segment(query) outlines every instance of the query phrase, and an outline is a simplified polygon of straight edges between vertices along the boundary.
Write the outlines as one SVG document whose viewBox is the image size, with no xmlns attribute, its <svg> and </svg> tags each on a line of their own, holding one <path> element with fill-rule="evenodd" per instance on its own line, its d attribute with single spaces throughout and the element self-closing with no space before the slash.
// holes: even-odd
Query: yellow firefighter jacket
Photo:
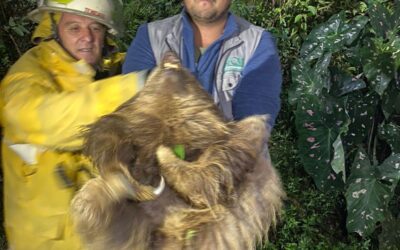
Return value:
<svg viewBox="0 0 400 250">
<path fill-rule="evenodd" d="M 49 250 L 73 250 L 82 249 L 80 241 L 73 231 L 68 213 L 70 200 L 81 183 L 79 181 L 89 176 L 92 169 L 89 163 L 79 152 L 82 146 L 81 130 L 101 116 L 111 112 L 137 92 L 140 88 L 136 74 L 121 75 L 98 81 L 93 80 L 95 73 L 93 69 L 83 61 L 77 61 L 67 54 L 57 42 L 52 40 L 41 43 L 24 54 L 11 68 L 0 84 L 0 109 L 3 131 L 2 152 L 4 183 L 4 201 L 5 225 L 9 248 L 15 250 L 28 250 L 32 249 Z"/>
</svg>

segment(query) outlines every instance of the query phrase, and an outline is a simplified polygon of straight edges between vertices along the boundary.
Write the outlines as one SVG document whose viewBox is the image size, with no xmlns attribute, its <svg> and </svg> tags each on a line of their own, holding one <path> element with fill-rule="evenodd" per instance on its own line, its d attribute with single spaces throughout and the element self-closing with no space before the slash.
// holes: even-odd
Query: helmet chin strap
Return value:
<svg viewBox="0 0 400 250">
<path fill-rule="evenodd" d="M 48 14 L 50 15 L 51 25 L 51 29 L 52 33 L 51 38 L 58 42 L 58 44 L 66 51 L 72 58 L 73 56 L 64 46 L 59 34 L 58 29 L 58 25 L 55 19 L 55 14 L 51 12 Z M 60 20 L 62 17 L 62 12 L 61 15 Z"/>
<path fill-rule="evenodd" d="M 49 13 L 51 21 L 52 38 L 54 39 L 62 45 L 61 40 L 60 41 L 58 30 L 57 23 L 54 16 L 55 14 L 51 12 L 52 13 Z M 62 18 L 62 13 L 61 16 L 60 18 Z"/>
</svg>

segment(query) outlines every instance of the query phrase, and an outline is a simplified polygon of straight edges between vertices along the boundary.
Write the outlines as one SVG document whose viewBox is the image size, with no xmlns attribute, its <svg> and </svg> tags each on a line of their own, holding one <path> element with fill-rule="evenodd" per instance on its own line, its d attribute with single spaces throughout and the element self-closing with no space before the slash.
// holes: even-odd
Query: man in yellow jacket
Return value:
<svg viewBox="0 0 400 250">
<path fill-rule="evenodd" d="M 96 71 L 103 69 L 106 65 L 102 63 L 106 52 L 112 45 L 109 34 L 116 35 L 120 30 L 116 19 L 120 0 L 45 0 L 39 1 L 39 7 L 28 15 L 39 23 L 32 38 L 37 45 L 24 54 L 11 68 L 1 83 L 0 96 L 1 121 L 3 128 L 2 155 L 3 159 L 5 226 L 9 249 L 16 250 L 38 249 L 43 250 L 69 250 L 82 249 L 80 241 L 74 232 L 69 216 L 69 202 L 84 180 L 90 177 L 93 171 L 89 163 L 80 153 L 82 142 L 81 133 L 83 128 L 97 120 L 100 116 L 110 113 L 136 93 L 140 89 L 139 79 L 136 74 L 119 75 L 101 80 L 95 80 Z"/>
</svg>

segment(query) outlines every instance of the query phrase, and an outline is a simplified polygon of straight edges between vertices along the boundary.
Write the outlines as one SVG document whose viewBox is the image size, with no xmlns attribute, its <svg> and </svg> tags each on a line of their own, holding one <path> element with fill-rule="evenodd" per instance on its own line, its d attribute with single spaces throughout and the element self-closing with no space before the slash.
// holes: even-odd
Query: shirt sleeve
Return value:
<svg viewBox="0 0 400 250">
<path fill-rule="evenodd" d="M 21 73 L 16 76 L 10 76 L 17 79 L 11 80 L 7 85 L 3 87 L 1 92 L 3 109 L 3 124 L 6 129 L 5 138 L 15 143 L 24 143 L 40 145 L 50 148 L 73 150 L 81 147 L 83 143 L 81 136 L 84 128 L 95 121 L 100 117 L 104 115 L 112 112 L 120 105 L 126 101 L 139 91 L 140 86 L 136 85 L 137 79 L 136 74 L 121 75 L 90 83 L 75 91 L 68 91 L 58 92 L 45 87 L 40 83 L 41 79 L 34 75 Z"/>
<path fill-rule="evenodd" d="M 273 127 L 280 108 L 280 97 L 282 81 L 282 75 L 279 55 L 275 43 L 275 41 L 271 34 L 265 31 L 255 52 L 251 59 L 248 62 L 242 72 L 242 76 L 237 89 L 235 92 L 232 103 L 233 114 L 234 120 L 239 120 L 248 116 L 259 114 L 269 114 L 270 116 L 268 123 Z"/>
<path fill-rule="evenodd" d="M 151 69 L 156 66 L 156 62 L 151 46 L 148 33 L 148 28 L 147 24 L 144 24 L 139 27 L 135 37 L 129 47 L 127 53 L 125 61 L 122 68 L 122 71 L 124 74 L 135 71 L 139 71 Z"/>
</svg>

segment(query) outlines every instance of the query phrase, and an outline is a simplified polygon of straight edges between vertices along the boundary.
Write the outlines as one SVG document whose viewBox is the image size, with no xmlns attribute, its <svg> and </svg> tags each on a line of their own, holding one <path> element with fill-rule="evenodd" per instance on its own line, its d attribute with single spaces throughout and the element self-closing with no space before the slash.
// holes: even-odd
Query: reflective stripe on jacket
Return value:
<svg viewBox="0 0 400 250">
<path fill-rule="evenodd" d="M 2 158 L 3 162 L 5 228 L 10 249 L 22 250 L 37 249 L 69 249 L 81 249 L 81 243 L 73 231 L 68 214 L 70 201 L 76 190 L 92 173 L 92 166 L 79 152 L 82 146 L 81 133 L 84 127 L 92 123 L 101 116 L 111 112 L 134 95 L 140 88 L 136 74 L 117 76 L 98 81 L 93 80 L 95 73 L 93 69 L 83 61 L 77 61 L 70 57 L 56 41 L 53 40 L 41 43 L 24 54 L 11 68 L 0 84 L 0 100 L 1 122 L 3 129 Z"/>
</svg>

